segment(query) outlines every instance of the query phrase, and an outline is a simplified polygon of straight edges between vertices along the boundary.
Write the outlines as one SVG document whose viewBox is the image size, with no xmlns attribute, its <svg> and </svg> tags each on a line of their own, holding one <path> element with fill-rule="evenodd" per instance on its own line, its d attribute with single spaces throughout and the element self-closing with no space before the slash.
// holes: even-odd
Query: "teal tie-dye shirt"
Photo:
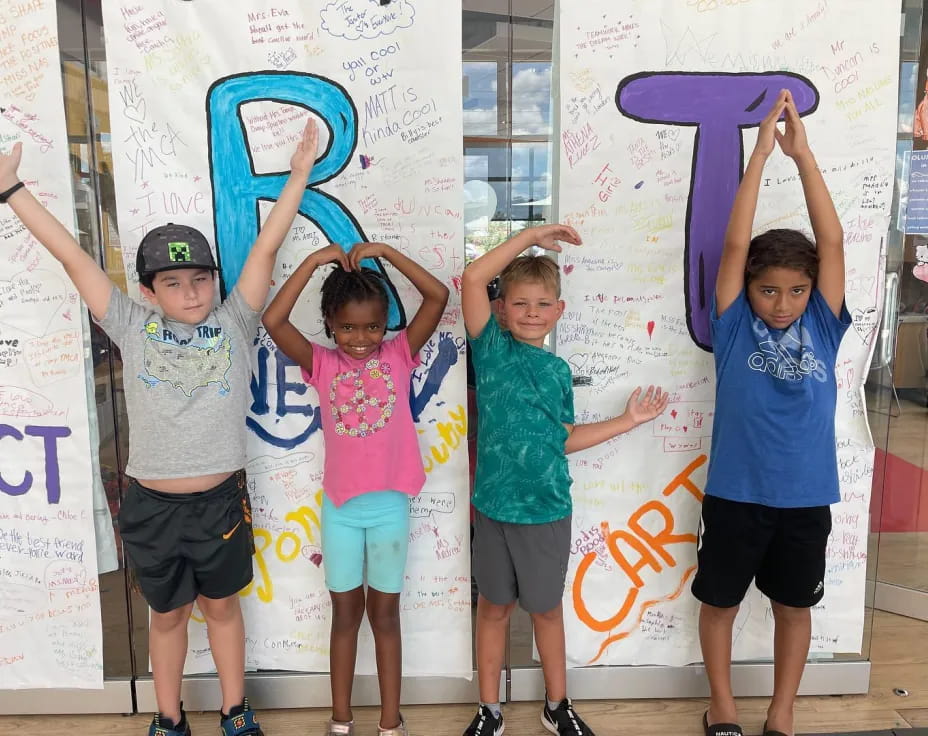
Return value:
<svg viewBox="0 0 928 736">
<path fill-rule="evenodd" d="M 469 340 L 476 377 L 476 393 L 478 410 L 477 462 L 473 506 L 486 516 L 497 521 L 525 524 L 541 524 L 561 519 L 571 514 L 570 476 L 564 447 L 568 434 L 564 424 L 573 424 L 574 416 L 571 371 L 566 361 L 541 348 L 520 342 L 500 328 L 495 318 L 491 317 L 479 336 Z"/>
</svg>

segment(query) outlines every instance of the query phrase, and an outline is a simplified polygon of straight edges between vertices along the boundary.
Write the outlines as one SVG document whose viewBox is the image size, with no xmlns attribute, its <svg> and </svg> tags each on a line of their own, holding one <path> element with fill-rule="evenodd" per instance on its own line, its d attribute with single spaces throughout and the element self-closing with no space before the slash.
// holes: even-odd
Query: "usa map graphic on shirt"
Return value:
<svg viewBox="0 0 928 736">
<path fill-rule="evenodd" d="M 150 386 L 155 386 L 163 381 L 190 398 L 195 390 L 218 383 L 220 396 L 230 391 L 227 375 L 232 366 L 231 341 L 221 334 L 221 328 L 197 327 L 197 336 L 191 340 L 180 340 L 167 328 L 160 329 L 158 324 L 153 322 L 146 325 L 147 337 L 144 350 L 144 363 L 145 373 L 140 373 L 139 378 Z"/>
</svg>

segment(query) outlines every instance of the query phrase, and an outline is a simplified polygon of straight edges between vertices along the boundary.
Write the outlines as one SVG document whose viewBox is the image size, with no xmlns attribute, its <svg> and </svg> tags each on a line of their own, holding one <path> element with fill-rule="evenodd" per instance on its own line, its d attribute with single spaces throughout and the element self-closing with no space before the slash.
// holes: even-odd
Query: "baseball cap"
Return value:
<svg viewBox="0 0 928 736">
<path fill-rule="evenodd" d="M 149 231 L 142 239 L 137 252 L 136 265 L 137 273 L 141 277 L 163 271 L 185 268 L 201 268 L 213 270 L 217 269 L 209 244 L 204 235 L 195 228 L 183 225 L 169 223 Z"/>
</svg>

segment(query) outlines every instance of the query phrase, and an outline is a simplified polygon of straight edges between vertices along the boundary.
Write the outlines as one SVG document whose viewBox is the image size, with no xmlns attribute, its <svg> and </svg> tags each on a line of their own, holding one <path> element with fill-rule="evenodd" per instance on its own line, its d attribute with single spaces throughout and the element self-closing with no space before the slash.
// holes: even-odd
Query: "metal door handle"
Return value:
<svg viewBox="0 0 928 736">
<path fill-rule="evenodd" d="M 881 342 L 880 359 L 880 368 L 891 364 L 893 357 L 896 336 L 898 328 L 898 295 L 899 275 L 895 272 L 886 273 L 884 292 L 883 315 L 880 338 Z"/>
</svg>

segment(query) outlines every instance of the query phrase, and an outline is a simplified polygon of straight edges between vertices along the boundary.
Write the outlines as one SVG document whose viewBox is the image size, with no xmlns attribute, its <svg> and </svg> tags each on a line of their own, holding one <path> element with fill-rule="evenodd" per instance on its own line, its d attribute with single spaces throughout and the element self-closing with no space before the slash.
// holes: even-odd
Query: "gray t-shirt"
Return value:
<svg viewBox="0 0 928 736">
<path fill-rule="evenodd" d="M 201 323 L 193 326 L 168 319 L 151 307 L 136 303 L 114 285 L 106 315 L 99 323 L 122 352 L 123 380 L 129 427 L 129 455 L 126 473 L 133 478 L 154 479 L 187 478 L 241 469 L 246 463 L 246 413 L 249 403 L 252 371 L 251 350 L 261 313 L 251 310 L 237 289 Z"/>
</svg>

